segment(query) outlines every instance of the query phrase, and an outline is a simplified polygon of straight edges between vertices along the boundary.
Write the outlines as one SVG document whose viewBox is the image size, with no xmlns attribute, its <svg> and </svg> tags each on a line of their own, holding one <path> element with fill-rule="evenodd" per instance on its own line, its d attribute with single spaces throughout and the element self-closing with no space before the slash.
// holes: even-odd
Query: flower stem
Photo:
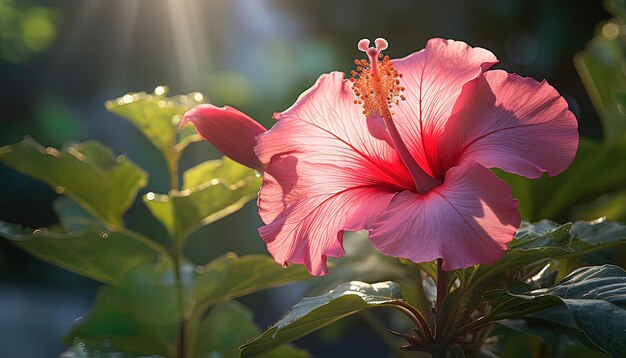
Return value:
<svg viewBox="0 0 626 358">
<path fill-rule="evenodd" d="M 179 310 L 180 318 L 176 342 L 176 358 L 187 358 L 188 353 L 187 346 L 187 338 L 188 334 L 187 329 L 187 321 L 185 317 L 185 305 L 184 292 L 181 274 L 181 264 L 183 260 L 183 245 L 179 244 L 182 240 L 177 237 L 172 237 L 173 242 L 171 255 L 173 260 L 175 275 L 176 287 L 179 304 Z M 170 186 L 171 190 L 179 190 L 178 166 L 179 154 L 172 150 L 172 155 L 170 158 L 166 158 L 170 180 Z"/>
<path fill-rule="evenodd" d="M 187 321 L 185 317 L 184 300 L 184 294 L 181 276 L 181 267 L 180 263 L 182 258 L 182 250 L 176 249 L 173 255 L 175 269 L 176 289 L 179 302 L 180 320 L 177 335 L 177 358 L 187 358 Z"/>
<path fill-rule="evenodd" d="M 435 358 L 445 358 L 447 342 L 444 341 L 443 336 L 444 334 L 443 329 L 445 324 L 443 308 L 443 302 L 447 293 L 447 279 L 442 267 L 442 258 L 437 259 L 437 291 L 435 313 L 436 320 L 435 325 L 435 341 L 433 347 L 432 356 Z"/>
<path fill-rule="evenodd" d="M 166 158 L 166 163 L 167 161 L 170 183 L 170 190 L 179 190 L 178 164 L 178 161 L 181 155 L 173 151 L 170 158 Z"/>
</svg>

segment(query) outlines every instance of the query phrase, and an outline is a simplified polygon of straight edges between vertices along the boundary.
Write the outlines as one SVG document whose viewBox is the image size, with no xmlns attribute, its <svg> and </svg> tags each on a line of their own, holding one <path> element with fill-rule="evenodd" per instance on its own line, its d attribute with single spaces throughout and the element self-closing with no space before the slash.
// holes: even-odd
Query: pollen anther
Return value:
<svg viewBox="0 0 626 358">
<path fill-rule="evenodd" d="M 351 70 L 351 75 L 352 89 L 355 94 L 355 102 L 363 105 L 364 113 L 367 117 L 377 110 L 381 112 L 389 112 L 393 103 L 397 106 L 400 101 L 405 99 L 402 93 L 405 88 L 400 86 L 400 79 L 402 75 L 393 65 L 388 56 L 380 53 L 389 46 L 387 41 L 379 37 L 375 42 L 376 47 L 369 47 L 370 41 L 366 39 L 361 40 L 358 45 L 359 50 L 366 53 L 370 61 L 355 59 L 356 70 Z"/>
</svg>

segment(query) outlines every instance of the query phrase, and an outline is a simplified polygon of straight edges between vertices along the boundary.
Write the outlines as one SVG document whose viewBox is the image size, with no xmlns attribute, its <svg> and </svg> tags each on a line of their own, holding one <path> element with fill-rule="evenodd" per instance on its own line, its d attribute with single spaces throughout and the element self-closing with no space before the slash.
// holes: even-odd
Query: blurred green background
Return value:
<svg viewBox="0 0 626 358">
<path fill-rule="evenodd" d="M 385 37 L 391 44 L 387 52 L 393 59 L 421 49 L 429 37 L 455 38 L 493 51 L 501 62 L 495 67 L 548 81 L 560 91 L 579 120 L 581 135 L 598 138 L 602 137 L 598 119 L 571 60 L 576 52 L 583 50 L 602 20 L 609 18 L 600 1 L 535 0 L 427 1 L 395 0 L 383 1 L 183 0 L 0 0 L 0 88 L 1 114 L 0 146 L 16 143 L 29 134 L 43 144 L 59 147 L 68 142 L 95 138 L 127 156 L 152 174 L 144 191 L 168 192 L 168 180 L 161 156 L 134 127 L 105 110 L 103 102 L 132 91 L 151 91 L 158 85 L 169 85 L 171 94 L 201 91 L 209 103 L 236 106 L 269 128 L 273 112 L 285 110 L 322 73 L 337 70 L 347 72 L 353 67 L 352 60 L 362 54 L 355 47 L 360 38 Z M 90 309 L 98 284 L 33 258 L 4 240 L 0 241 L 0 356 L 51 357 L 65 349 L 61 340 L 75 320 Z M 0 164 L 0 219 L 34 228 L 50 225 L 57 221 L 50 204 L 58 195 L 48 187 Z M 266 252 L 255 230 L 260 224 L 253 202 L 241 211 L 197 232 L 190 240 L 187 256 L 200 264 L 231 249 L 241 254 Z M 297 287 L 289 290 L 258 295 L 244 300 L 254 311 L 261 328 L 269 325 L 287 311 L 300 294 Z M 370 332 L 351 333 L 341 346 L 326 332 L 299 342 L 317 356 L 356 346 L 372 354 L 380 345 Z M 164 231 L 138 201 L 124 217 L 128 226 L 160 238 Z M 197 143 L 183 154 L 182 169 L 218 155 L 207 143 Z"/>
</svg>

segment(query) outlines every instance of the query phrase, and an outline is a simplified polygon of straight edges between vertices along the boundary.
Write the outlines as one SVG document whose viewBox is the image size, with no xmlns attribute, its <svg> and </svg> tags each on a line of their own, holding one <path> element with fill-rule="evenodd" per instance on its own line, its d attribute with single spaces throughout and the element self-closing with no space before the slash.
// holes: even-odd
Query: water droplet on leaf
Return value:
<svg viewBox="0 0 626 358">
<path fill-rule="evenodd" d="M 55 186 L 55 188 L 54 189 L 57 194 L 63 194 L 65 192 L 65 188 L 61 186 Z"/>
<path fill-rule="evenodd" d="M 157 86 L 154 91 L 155 95 L 160 96 L 165 95 L 169 90 L 170 89 L 166 86 Z"/>
<path fill-rule="evenodd" d="M 146 200 L 149 200 L 150 201 L 155 199 L 155 194 L 152 192 L 150 192 L 146 194 Z"/>
<path fill-rule="evenodd" d="M 60 153 L 58 149 L 51 147 L 47 147 L 45 150 L 46 154 L 54 156 L 59 156 Z"/>
<path fill-rule="evenodd" d="M 194 101 L 199 102 L 203 101 L 204 98 L 202 94 L 198 92 L 195 92 L 191 94 L 191 95 Z"/>
<path fill-rule="evenodd" d="M 104 232 L 101 232 L 99 235 L 101 239 L 107 239 L 109 237 L 108 233 Z"/>
<path fill-rule="evenodd" d="M 133 96 L 131 94 L 127 94 L 123 96 L 121 101 L 123 105 L 124 104 L 127 104 L 132 102 L 133 100 Z"/>
<path fill-rule="evenodd" d="M 116 159 L 118 163 L 121 163 L 125 161 L 126 160 L 126 156 L 124 155 L 118 155 Z"/>
</svg>

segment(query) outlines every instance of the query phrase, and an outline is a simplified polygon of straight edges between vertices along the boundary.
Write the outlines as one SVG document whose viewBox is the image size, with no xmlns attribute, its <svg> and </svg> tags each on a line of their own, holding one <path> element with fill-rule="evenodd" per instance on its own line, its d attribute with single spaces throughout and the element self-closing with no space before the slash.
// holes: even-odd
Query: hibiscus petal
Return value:
<svg viewBox="0 0 626 358">
<path fill-rule="evenodd" d="M 387 207 L 394 194 L 382 187 L 372 186 L 355 186 L 345 185 L 352 180 L 344 171 L 332 165 L 314 164 L 299 161 L 294 156 L 273 157 L 264 176 L 264 183 L 259 199 L 260 213 L 266 225 L 259 229 L 259 233 L 266 243 L 268 250 L 277 262 L 284 265 L 291 263 L 304 264 L 309 272 L 314 275 L 321 275 L 329 273 L 326 262 L 327 256 L 338 257 L 345 255 L 342 244 L 343 230 L 355 231 L 369 228 L 373 219 Z M 312 172 L 319 172 L 326 176 L 326 181 L 315 182 L 307 179 L 311 177 Z M 350 188 L 340 191 L 336 190 L 346 186 Z"/>
<path fill-rule="evenodd" d="M 501 257 L 508 244 L 512 239 L 520 223 L 517 201 L 511 198 L 511 188 L 487 169 L 475 163 L 466 163 L 462 166 L 451 168 L 447 173 L 445 181 L 442 185 L 423 195 L 405 191 L 394 197 L 387 210 L 377 218 L 370 230 L 369 239 L 376 248 L 386 255 L 405 258 L 418 263 L 443 258 L 443 270 L 461 269 L 476 264 L 491 264 Z"/>
<path fill-rule="evenodd" d="M 552 176 L 563 172 L 573 161 L 578 145 L 577 119 L 568 109 L 567 103 L 552 86 L 545 81 L 541 82 L 499 70 L 492 70 L 466 85 L 454 108 L 454 113 L 448 123 L 439 143 L 442 166 L 449 167 L 466 160 L 471 160 L 490 168 L 497 167 L 506 171 L 531 178 L 538 178 L 546 172 Z"/>
<path fill-rule="evenodd" d="M 331 164 L 341 167 L 370 182 L 382 182 L 407 189 L 414 185 L 410 175 L 402 163 L 395 149 L 389 145 L 377 126 L 372 126 L 373 135 L 368 127 L 368 123 L 359 106 L 354 103 L 354 94 L 349 81 L 345 80 L 343 73 L 334 72 L 320 77 L 314 86 L 302 94 L 293 106 L 281 113 L 275 115 L 277 122 L 269 131 L 259 137 L 255 152 L 263 163 L 269 163 L 273 156 L 288 154 L 310 163 Z"/>
<path fill-rule="evenodd" d="M 188 122 L 192 122 L 201 136 L 208 142 L 215 146 L 218 150 L 228 157 L 246 166 L 263 171 L 263 166 L 254 153 L 254 147 L 256 143 L 255 137 L 261 133 L 267 131 L 264 127 L 245 114 L 229 106 L 221 107 L 217 107 L 211 104 L 203 104 L 193 108 L 185 113 L 181 126 Z"/>
<path fill-rule="evenodd" d="M 401 59 L 392 60 L 394 65 L 402 75 L 401 85 L 405 87 L 404 95 L 406 99 L 393 108 L 394 113 L 394 120 L 404 140 L 415 159 L 427 173 L 443 180 L 443 171 L 437 167 L 437 139 L 443 131 L 446 122 L 452 112 L 453 106 L 465 83 L 474 79 L 498 61 L 490 51 L 478 47 L 472 48 L 463 42 L 436 38 L 428 41 L 426 48 Z"/>
</svg>

